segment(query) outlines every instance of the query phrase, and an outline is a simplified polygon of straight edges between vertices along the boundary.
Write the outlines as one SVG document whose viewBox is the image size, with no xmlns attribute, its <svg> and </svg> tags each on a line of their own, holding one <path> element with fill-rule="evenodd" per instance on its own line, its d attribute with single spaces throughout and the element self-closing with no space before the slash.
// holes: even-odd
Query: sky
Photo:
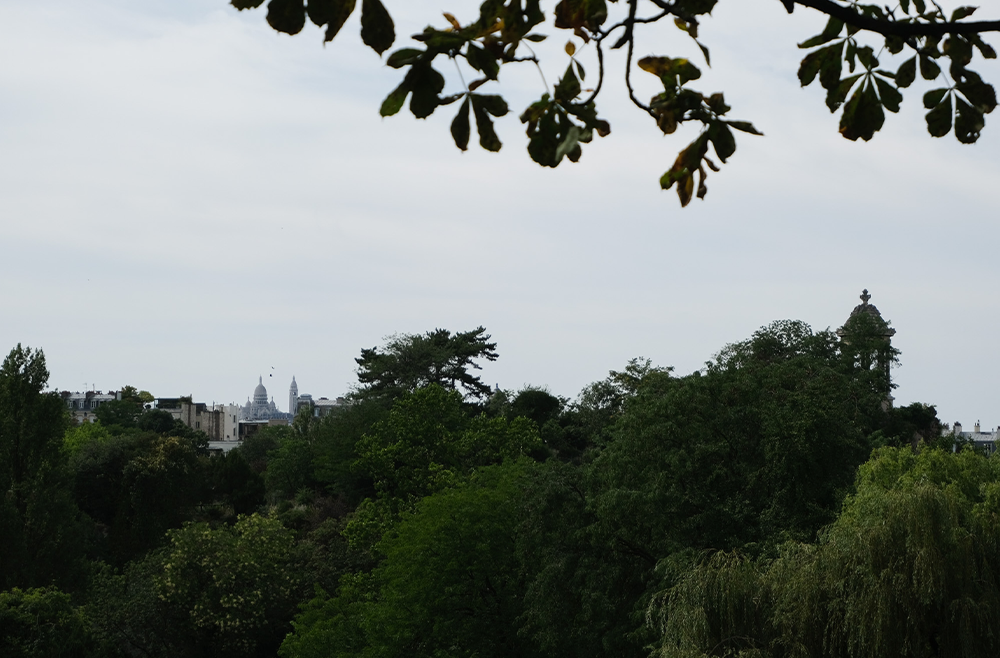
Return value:
<svg viewBox="0 0 1000 658">
<path fill-rule="evenodd" d="M 496 123 L 503 151 L 456 150 L 448 131 L 455 105 L 420 121 L 405 112 L 382 120 L 378 105 L 402 77 L 360 42 L 357 16 L 324 48 L 320 30 L 310 25 L 296 37 L 276 33 L 265 24 L 264 10 L 238 12 L 222 0 L 2 1 L 0 21 L 0 350 L 20 344 L 44 349 L 54 388 L 113 390 L 127 383 L 164 397 L 190 394 L 204 402 L 244 402 L 260 376 L 282 410 L 293 374 L 303 394 L 342 396 L 356 380 L 354 357 L 393 334 L 487 327 L 501 356 L 480 374 L 505 390 L 539 385 L 568 398 L 638 356 L 691 373 L 721 349 L 775 320 L 797 318 L 820 330 L 843 325 L 864 287 L 897 332 L 896 404 L 935 403 L 943 421 L 1000 425 L 998 326 L 1000 321 L 999 131 L 990 118 L 978 145 L 928 137 L 919 98 L 930 86 L 918 81 L 872 143 L 843 140 L 817 86 L 801 89 L 796 77 L 800 42 L 820 31 L 825 19 L 801 8 L 790 17 L 775 0 L 723 0 L 700 30 L 713 59 L 695 89 L 725 92 L 731 117 L 752 121 L 766 136 L 739 135 L 737 153 L 708 182 L 708 198 L 681 209 L 673 191 L 660 191 L 657 181 L 695 132 L 664 136 L 624 94 L 622 51 L 611 52 L 599 109 L 612 134 L 585 147 L 581 161 L 546 170 L 529 160 L 520 112 L 558 78 L 567 63 L 564 30 L 540 29 L 552 37 L 536 47 L 544 66 L 505 67 L 500 80 L 513 112 Z M 479 4 L 468 0 L 386 0 L 397 21 L 397 47 L 414 44 L 407 38 L 448 11 L 467 22 Z M 700 57 L 691 40 L 671 25 L 656 25 L 639 36 L 636 54 Z M 656 92 L 656 78 L 636 71 L 637 94 L 646 100 Z M 592 84 L 597 68 L 592 47 L 578 52 Z M 996 83 L 1000 66 L 980 61 L 977 70 Z M 461 85 L 455 69 L 441 68 L 452 91 Z"/>
</svg>

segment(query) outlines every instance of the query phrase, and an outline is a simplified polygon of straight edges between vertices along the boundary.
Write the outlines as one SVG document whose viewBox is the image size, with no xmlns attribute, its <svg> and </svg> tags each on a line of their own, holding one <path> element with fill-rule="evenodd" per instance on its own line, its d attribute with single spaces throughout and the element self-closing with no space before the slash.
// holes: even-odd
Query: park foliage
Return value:
<svg viewBox="0 0 1000 658">
<path fill-rule="evenodd" d="M 862 313 L 846 324 L 844 337 L 791 321 L 776 322 L 715 354 L 700 370 L 684 376 L 637 358 L 569 400 L 532 385 L 515 392 L 487 388 L 473 371 L 499 354 L 484 329 L 394 336 L 357 358 L 359 381 L 340 413 L 264 429 L 225 455 L 210 455 L 205 437 L 146 405 L 133 388 L 94 425 L 72 427 L 58 394 L 45 391 L 48 375 L 42 352 L 17 346 L 0 367 L 0 561 L 0 653 L 6 656 L 278 656 L 282 658 L 431 656 L 760 656 L 993 656 L 1000 648 L 1000 463 L 944 434 L 931 405 L 887 405 L 896 353 L 884 338 L 887 326 Z"/>
</svg>

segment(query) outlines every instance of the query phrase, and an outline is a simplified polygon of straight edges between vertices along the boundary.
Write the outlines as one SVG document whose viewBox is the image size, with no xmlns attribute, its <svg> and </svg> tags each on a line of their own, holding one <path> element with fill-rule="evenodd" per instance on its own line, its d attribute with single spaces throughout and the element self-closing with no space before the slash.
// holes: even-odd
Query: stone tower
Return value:
<svg viewBox="0 0 1000 658">
<path fill-rule="evenodd" d="M 836 332 L 841 340 L 841 352 L 850 358 L 858 372 L 871 372 L 873 383 L 885 397 L 883 407 L 888 408 L 892 406 L 893 398 L 891 394 L 892 385 L 890 370 L 892 366 L 896 364 L 898 352 L 891 344 L 892 339 L 896 332 L 882 316 L 878 309 L 869 303 L 871 296 L 866 288 L 860 296 L 862 304 L 856 306 L 847 320 Z"/>
<path fill-rule="evenodd" d="M 295 416 L 297 412 L 298 394 L 298 389 L 294 374 L 289 391 L 289 413 Z"/>
</svg>

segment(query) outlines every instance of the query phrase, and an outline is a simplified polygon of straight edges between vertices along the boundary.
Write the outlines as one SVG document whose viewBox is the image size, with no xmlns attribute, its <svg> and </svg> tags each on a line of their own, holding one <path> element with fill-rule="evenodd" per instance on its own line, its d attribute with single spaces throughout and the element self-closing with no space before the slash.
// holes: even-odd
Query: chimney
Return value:
<svg viewBox="0 0 1000 658">
<path fill-rule="evenodd" d="M 962 426 L 960 422 L 956 421 L 954 424 L 954 428 L 953 433 L 957 436 L 961 435 L 962 431 Z"/>
<path fill-rule="evenodd" d="M 979 432 L 980 434 L 980 421 L 979 423 L 978 419 L 974 425 L 974 432 L 978 434 Z"/>
</svg>

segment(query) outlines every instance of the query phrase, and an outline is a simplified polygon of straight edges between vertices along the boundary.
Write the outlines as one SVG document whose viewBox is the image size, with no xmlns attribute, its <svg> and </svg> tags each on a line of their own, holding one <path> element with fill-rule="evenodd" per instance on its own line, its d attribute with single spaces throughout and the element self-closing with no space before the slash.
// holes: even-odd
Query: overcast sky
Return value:
<svg viewBox="0 0 1000 658">
<path fill-rule="evenodd" d="M 585 147 L 581 162 L 544 170 L 529 160 L 519 112 L 545 88 L 531 65 L 501 73 L 513 113 L 496 124 L 505 146 L 500 154 L 456 150 L 448 131 L 455 105 L 422 122 L 405 113 L 382 120 L 377 107 L 402 76 L 360 43 L 356 15 L 330 45 L 312 25 L 296 38 L 276 33 L 265 24 L 263 11 L 237 12 L 222 0 L 2 0 L 0 6 L 0 346 L 5 351 L 19 343 L 45 349 L 54 388 L 110 390 L 127 383 L 165 397 L 192 393 L 199 402 L 243 402 L 261 375 L 282 410 L 293 373 L 303 393 L 341 396 L 355 379 L 353 358 L 392 333 L 485 326 L 499 345 L 500 360 L 485 367 L 484 380 L 508 389 L 540 384 L 567 398 L 638 355 L 689 373 L 726 345 L 777 319 L 801 319 L 817 329 L 840 327 L 865 287 L 897 331 L 895 343 L 902 351 L 896 402 L 936 403 L 942 420 L 992 428 L 1000 421 L 998 387 L 1000 126 L 990 124 L 975 147 L 926 136 L 919 81 L 871 144 L 844 141 L 818 87 L 800 89 L 795 74 L 802 53 L 794 45 L 819 31 L 825 21 L 801 8 L 790 18 L 776 0 L 723 0 L 701 30 L 714 65 L 694 87 L 706 92 L 724 90 L 734 118 L 752 120 L 766 137 L 739 136 L 736 156 L 708 181 L 708 199 L 681 210 L 674 193 L 659 191 L 657 180 L 694 132 L 665 137 L 623 95 L 621 54 L 613 53 L 600 109 L 612 126 L 612 135 Z M 397 19 L 397 48 L 445 9 L 469 21 L 477 1 L 386 0 Z M 692 42 L 670 25 L 647 30 L 637 53 L 695 57 Z M 564 31 L 540 47 L 550 85 L 566 66 Z M 640 97 L 656 93 L 654 77 L 637 72 Z M 586 48 L 580 56 L 593 80 L 597 66 Z M 978 68 L 996 84 L 1000 69 L 992 63 Z M 457 90 L 455 71 L 441 68 Z"/>
</svg>

